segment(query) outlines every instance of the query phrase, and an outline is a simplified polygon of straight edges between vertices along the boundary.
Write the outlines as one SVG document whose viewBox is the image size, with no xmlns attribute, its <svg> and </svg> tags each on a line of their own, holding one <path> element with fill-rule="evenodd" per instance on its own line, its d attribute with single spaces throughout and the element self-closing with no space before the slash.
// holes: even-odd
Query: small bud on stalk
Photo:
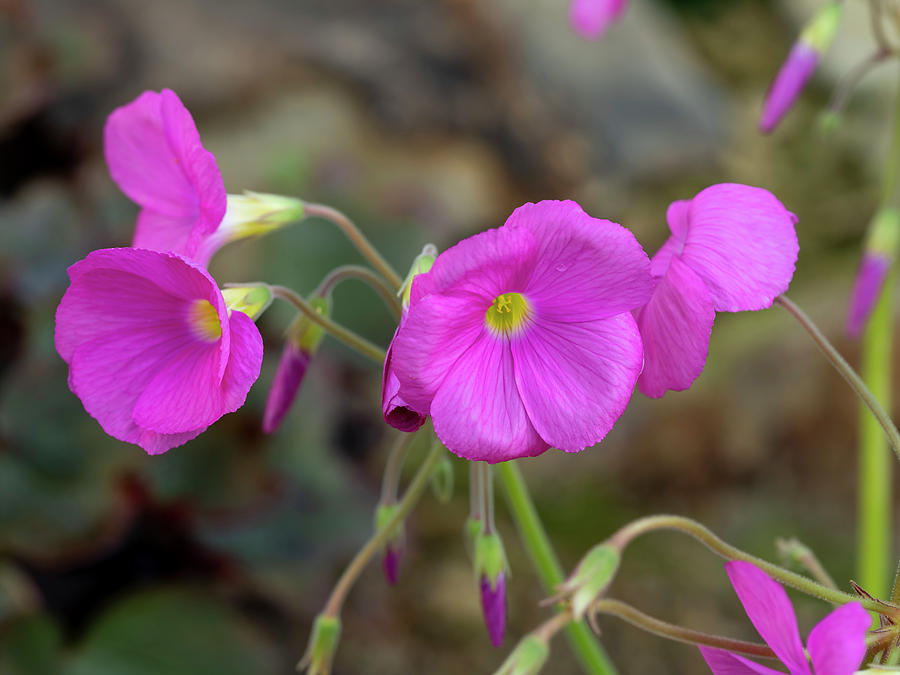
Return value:
<svg viewBox="0 0 900 675">
<path fill-rule="evenodd" d="M 315 620 L 306 653 L 296 667 L 298 671 L 306 671 L 308 675 L 330 675 L 332 662 L 340 635 L 341 623 L 339 618 L 320 614 Z"/>
<path fill-rule="evenodd" d="M 395 585 L 397 581 L 404 547 L 405 534 L 402 521 L 393 527 L 384 548 L 383 563 L 383 570 L 389 585 Z M 375 524 L 376 532 L 384 529 L 393 517 L 398 507 L 394 504 L 380 504 L 377 508 L 375 514 Z"/>
<path fill-rule="evenodd" d="M 870 224 L 861 262 L 858 270 L 851 297 L 847 321 L 847 333 L 852 337 L 858 337 L 862 332 L 880 296 L 882 287 L 895 258 L 900 236 L 900 209 L 888 207 L 878 211 Z"/>
<path fill-rule="evenodd" d="M 486 534 L 480 533 L 475 542 L 475 572 L 478 580 L 483 613 L 490 640 L 494 647 L 501 646 L 505 635 L 506 619 L 506 580 L 508 568 L 504 549 L 500 537 L 495 533 Z"/>
<path fill-rule="evenodd" d="M 493 675 L 535 675 L 541 671 L 549 656 L 549 646 L 546 641 L 534 634 L 529 634 L 524 637 L 509 656 Z"/>
<path fill-rule="evenodd" d="M 615 577 L 621 558 L 618 548 L 607 542 L 596 546 L 589 551 L 579 563 L 572 574 L 559 588 L 560 592 L 557 597 L 568 596 L 570 600 L 573 616 L 579 621 L 593 602 L 600 598 Z"/>
</svg>

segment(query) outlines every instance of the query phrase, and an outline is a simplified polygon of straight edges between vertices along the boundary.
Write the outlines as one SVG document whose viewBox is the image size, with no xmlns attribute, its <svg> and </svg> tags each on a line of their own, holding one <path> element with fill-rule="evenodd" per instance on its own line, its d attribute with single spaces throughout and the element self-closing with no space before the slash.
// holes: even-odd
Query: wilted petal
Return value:
<svg viewBox="0 0 900 675">
<path fill-rule="evenodd" d="M 644 368 L 638 380 L 638 388 L 647 396 L 662 397 L 668 389 L 678 391 L 688 389 L 704 368 L 715 314 L 709 292 L 704 282 L 678 258 L 672 258 L 666 274 L 660 281 L 649 303 L 635 313 L 644 347 Z"/>
<path fill-rule="evenodd" d="M 791 675 L 811 675 L 798 630 L 796 618 L 792 605 L 783 587 L 754 565 L 743 561 L 729 561 L 725 566 L 735 591 L 744 607 L 749 618 L 760 635 L 778 657 L 789 668 Z"/>
<path fill-rule="evenodd" d="M 714 675 L 784 675 L 783 671 L 777 671 L 730 652 L 704 646 L 700 646 L 699 649 L 708 666 Z"/>
<path fill-rule="evenodd" d="M 689 231 L 680 258 L 707 284 L 716 311 L 736 311 L 757 310 L 770 307 L 775 297 L 787 290 L 793 275 L 798 252 L 798 244 L 795 228 L 796 216 L 787 210 L 773 194 L 764 189 L 738 184 L 717 184 L 703 190 L 691 202 Z"/>
<path fill-rule="evenodd" d="M 834 610 L 812 629 L 808 641 L 808 647 L 815 675 L 852 675 L 858 668 L 866 653 L 866 633 L 871 624 L 870 615 L 857 603 L 848 603 Z"/>
</svg>

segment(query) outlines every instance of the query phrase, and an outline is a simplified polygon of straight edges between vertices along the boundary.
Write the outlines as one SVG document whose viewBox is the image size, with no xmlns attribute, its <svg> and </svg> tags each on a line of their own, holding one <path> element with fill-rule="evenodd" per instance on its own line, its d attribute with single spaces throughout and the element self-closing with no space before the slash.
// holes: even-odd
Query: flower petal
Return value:
<svg viewBox="0 0 900 675">
<path fill-rule="evenodd" d="M 532 270 L 524 293 L 539 306 L 541 313 L 555 321 L 578 322 L 609 317 L 635 309 L 647 302 L 652 291 L 648 257 L 631 232 L 616 223 L 591 217 L 573 201 L 543 201 L 535 204 L 528 203 L 516 209 L 507 220 L 504 228 L 514 231 L 527 230 L 533 233 L 537 247 Z"/>
<path fill-rule="evenodd" d="M 233 310 L 229 313 L 230 344 L 229 357 L 222 381 L 223 407 L 222 414 L 233 412 L 243 406 L 250 388 L 259 377 L 263 356 L 263 342 L 260 333 L 253 320 L 241 312 Z"/>
<path fill-rule="evenodd" d="M 628 312 L 605 319 L 575 323 L 561 323 L 544 320 L 539 306 L 536 310 L 538 317 L 522 333 L 510 339 L 515 368 L 515 380 L 530 420 L 540 437 L 551 446 L 570 452 L 579 451 L 602 440 L 627 406 L 642 365 L 641 339 L 634 320 Z"/>
<path fill-rule="evenodd" d="M 483 327 L 481 335 L 458 357 L 441 383 L 431 404 L 430 410 L 436 434 L 448 449 L 461 457 L 493 463 L 540 454 L 550 447 L 539 436 L 530 422 L 516 385 L 512 355 L 508 341 L 492 335 Z"/>
<path fill-rule="evenodd" d="M 782 586 L 753 564 L 742 561 L 729 561 L 725 566 L 735 591 L 743 605 L 747 614 L 757 631 L 778 657 L 788 668 L 792 675 L 811 675 L 800 637 L 792 604 Z"/>
<path fill-rule="evenodd" d="M 812 629 L 808 639 L 808 648 L 816 675 L 852 675 L 858 668 L 866 653 L 866 633 L 871 624 L 871 616 L 857 603 L 848 603 L 834 610 Z"/>
<path fill-rule="evenodd" d="M 382 389 L 382 406 L 384 420 L 391 426 L 401 431 L 410 432 L 417 430 L 426 420 L 428 414 L 422 414 L 412 409 L 400 394 L 400 382 L 392 368 L 393 340 L 387 351 L 383 368 Z"/>
<path fill-rule="evenodd" d="M 711 297 L 705 283 L 676 256 L 671 262 L 665 276 L 660 280 L 649 303 L 635 313 L 644 346 L 644 367 L 637 385 L 644 395 L 659 398 L 669 390 L 687 390 L 704 369 L 715 314 Z"/>
<path fill-rule="evenodd" d="M 771 306 L 775 297 L 787 290 L 794 272 L 798 249 L 795 227 L 797 220 L 768 190 L 739 184 L 718 184 L 701 191 L 691 202 L 690 224 L 681 258 L 703 279 L 710 291 L 716 311 L 734 311 L 757 310 Z"/>
<path fill-rule="evenodd" d="M 700 645 L 699 649 L 708 666 L 714 675 L 785 675 L 781 671 L 777 671 L 730 652 Z"/>
</svg>

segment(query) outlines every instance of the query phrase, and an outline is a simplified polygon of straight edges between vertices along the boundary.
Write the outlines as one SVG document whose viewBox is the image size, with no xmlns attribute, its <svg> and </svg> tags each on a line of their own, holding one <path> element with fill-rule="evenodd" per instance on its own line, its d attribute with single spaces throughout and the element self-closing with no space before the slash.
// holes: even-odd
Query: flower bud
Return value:
<svg viewBox="0 0 900 675">
<path fill-rule="evenodd" d="M 437 248 L 432 244 L 426 244 L 423 248 L 422 252 L 414 259 L 407 276 L 402 284 L 400 294 L 402 307 L 404 312 L 409 309 L 411 298 L 411 290 L 413 279 L 420 274 L 428 273 L 433 265 L 438 254 Z"/>
<path fill-rule="evenodd" d="M 272 433 L 279 426 L 295 399 L 311 358 L 318 348 L 324 336 L 323 329 L 304 315 L 300 315 L 289 325 L 281 358 L 267 400 L 263 420 L 263 432 Z M 327 299 L 313 296 L 309 300 L 310 305 L 321 315 L 328 316 L 330 312 L 330 304 Z"/>
<path fill-rule="evenodd" d="M 255 321 L 271 304 L 273 297 L 270 287 L 264 284 L 257 284 L 250 286 L 230 286 L 221 291 L 228 311 L 240 311 Z"/>
<path fill-rule="evenodd" d="M 621 556 L 617 547 L 604 543 L 593 547 L 581 560 L 570 577 L 559 587 L 561 594 L 569 596 L 573 615 L 576 619 L 580 620 L 589 607 L 605 592 L 615 576 L 619 565 Z"/>
<path fill-rule="evenodd" d="M 819 11 L 807 25 L 793 46 L 771 86 L 766 98 L 759 124 L 760 130 L 764 133 L 771 133 L 791 107 L 817 67 L 820 60 L 831 44 L 837 32 L 842 14 L 842 4 L 834 0 L 823 7 Z"/>
<path fill-rule="evenodd" d="M 479 585 L 482 608 L 486 626 L 493 647 L 500 647 L 504 638 L 506 623 L 506 587 L 507 563 L 501 539 L 496 533 L 485 534 L 481 533 L 477 538 L 475 544 L 475 570 Z"/>
<path fill-rule="evenodd" d="M 386 579 L 390 585 L 395 585 L 397 581 L 404 548 L 404 529 L 402 520 L 393 527 L 384 546 L 383 569 Z M 398 507 L 397 504 L 380 504 L 377 508 L 375 514 L 375 526 L 377 532 L 385 528 L 394 516 Z"/>
<path fill-rule="evenodd" d="M 870 224 L 862 259 L 852 291 L 847 322 L 847 332 L 852 337 L 858 337 L 862 332 L 880 295 L 883 284 L 893 263 L 900 238 L 900 211 L 892 207 L 880 209 Z"/>
<path fill-rule="evenodd" d="M 298 671 L 305 671 L 310 675 L 329 675 L 333 658 L 337 647 L 341 629 L 341 623 L 339 618 L 320 614 L 315 620 L 306 653 L 296 667 Z"/>
<path fill-rule="evenodd" d="M 546 641 L 533 634 L 528 634 L 521 640 L 513 651 L 493 675 L 535 675 L 541 671 L 549 656 L 549 646 Z"/>
</svg>

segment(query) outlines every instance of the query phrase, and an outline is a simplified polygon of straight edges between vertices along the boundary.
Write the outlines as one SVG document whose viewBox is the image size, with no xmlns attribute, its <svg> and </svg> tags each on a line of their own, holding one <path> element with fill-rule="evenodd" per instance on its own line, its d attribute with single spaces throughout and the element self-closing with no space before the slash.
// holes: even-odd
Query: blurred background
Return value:
<svg viewBox="0 0 900 675">
<path fill-rule="evenodd" d="M 770 188 L 799 218 L 800 258 L 791 293 L 855 363 L 859 346 L 843 337 L 843 320 L 864 230 L 875 206 L 896 73 L 891 65 L 865 82 L 836 133 L 821 134 L 816 120 L 838 75 L 872 51 L 864 2 L 851 3 L 838 43 L 793 112 L 771 138 L 756 132 L 756 119 L 767 87 L 803 22 L 819 4 L 810 0 L 633 0 L 625 18 L 597 43 L 581 41 L 568 29 L 566 0 L 258 0 L 0 0 L 0 674 L 228 675 L 289 673 L 304 650 L 311 622 L 344 565 L 369 534 L 390 434 L 379 413 L 380 368 L 326 340 L 284 425 L 270 437 L 260 431 L 263 406 L 291 313 L 276 305 L 259 322 L 267 348 L 263 371 L 245 406 L 187 445 L 155 458 L 106 436 L 66 386 L 67 369 L 53 347 L 53 315 L 68 282 L 66 268 L 93 249 L 129 244 L 137 209 L 110 181 L 102 158 L 101 130 L 107 113 L 148 89 L 173 88 L 193 113 L 206 148 L 216 155 L 229 193 L 253 188 L 328 203 L 348 212 L 402 273 L 428 240 L 442 247 L 502 221 L 525 200 L 576 198 L 590 214 L 626 224 L 651 254 L 666 239 L 665 206 L 716 182 L 737 181 Z M 639 394 L 604 443 L 575 456 L 554 451 L 522 463 L 540 511 L 568 570 L 587 549 L 630 519 L 657 511 L 697 517 L 735 545 L 774 560 L 776 536 L 797 536 L 812 547 L 843 587 L 853 573 L 856 403 L 798 326 L 778 309 L 717 317 L 706 370 L 691 390 L 651 401 Z M 455 460 L 457 487 L 448 506 L 427 495 L 408 523 L 408 548 L 398 586 L 389 588 L 374 563 L 348 598 L 336 674 L 491 673 L 515 642 L 548 614 L 536 605 L 543 597 L 498 494 L 498 522 L 512 565 L 505 649 L 489 647 L 461 531 L 468 509 L 466 466 Z M 756 639 L 717 559 L 690 540 L 660 533 L 634 544 L 610 593 L 664 619 L 745 639 Z M 231 246 L 214 259 L 211 270 L 219 282 L 265 280 L 309 292 L 333 266 L 359 258 L 342 236 L 326 222 L 309 220 L 263 239 Z M 648 636 L 613 619 L 602 619 L 603 641 L 623 675 L 704 672 L 697 650 Z M 335 318 L 385 346 L 394 327 L 370 291 L 351 282 L 336 290 Z M 556 640 L 548 673 L 578 673 L 565 642 Z M 804 634 L 829 608 L 797 597 Z"/>
</svg>

